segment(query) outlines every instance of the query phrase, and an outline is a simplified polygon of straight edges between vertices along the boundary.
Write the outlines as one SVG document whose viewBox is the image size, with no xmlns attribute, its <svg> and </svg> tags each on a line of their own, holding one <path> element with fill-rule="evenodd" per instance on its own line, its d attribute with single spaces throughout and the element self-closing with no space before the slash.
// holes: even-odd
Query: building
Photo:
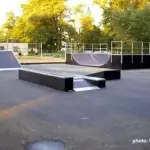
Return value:
<svg viewBox="0 0 150 150">
<path fill-rule="evenodd" d="M 42 48 L 39 46 L 42 46 L 38 43 L 0 43 L 0 50 L 7 50 L 12 51 L 16 54 L 15 55 L 21 54 L 22 55 L 28 55 L 28 52 L 32 50 L 34 51 L 38 51 Z"/>
</svg>

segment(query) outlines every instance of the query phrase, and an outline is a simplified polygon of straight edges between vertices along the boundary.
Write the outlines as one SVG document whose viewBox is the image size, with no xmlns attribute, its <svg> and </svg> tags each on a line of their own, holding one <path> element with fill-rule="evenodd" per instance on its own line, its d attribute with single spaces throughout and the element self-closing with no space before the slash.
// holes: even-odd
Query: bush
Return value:
<svg viewBox="0 0 150 150">
<path fill-rule="evenodd" d="M 28 53 L 29 56 L 35 55 L 35 53 L 32 48 Z"/>
</svg>

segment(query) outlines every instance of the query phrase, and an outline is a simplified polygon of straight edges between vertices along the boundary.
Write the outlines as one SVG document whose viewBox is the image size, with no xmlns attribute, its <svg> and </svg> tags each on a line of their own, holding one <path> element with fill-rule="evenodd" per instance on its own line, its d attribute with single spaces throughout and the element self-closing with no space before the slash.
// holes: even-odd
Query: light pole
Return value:
<svg viewBox="0 0 150 150">
<path fill-rule="evenodd" d="M 9 42 L 8 41 L 8 37 L 7 40 L 7 52 L 8 50 L 8 46 Z"/>
<path fill-rule="evenodd" d="M 41 35 L 41 58 L 43 57 L 42 50 L 43 52 L 42 47 L 42 32 Z"/>
<path fill-rule="evenodd" d="M 11 40 L 11 45 L 12 43 L 12 38 L 7 38 L 7 52 L 9 48 L 9 40 Z"/>
<path fill-rule="evenodd" d="M 43 57 L 42 50 L 42 41 L 41 44 L 41 59 Z"/>
</svg>

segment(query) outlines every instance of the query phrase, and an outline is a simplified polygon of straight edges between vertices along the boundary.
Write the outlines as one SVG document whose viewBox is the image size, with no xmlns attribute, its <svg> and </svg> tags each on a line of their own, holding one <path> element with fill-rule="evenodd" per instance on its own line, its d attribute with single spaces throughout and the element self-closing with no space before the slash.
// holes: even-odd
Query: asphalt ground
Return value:
<svg viewBox="0 0 150 150">
<path fill-rule="evenodd" d="M 63 92 L 27 82 L 25 81 L 18 80 L 18 71 L 6 71 L 0 72 L 0 149 L 5 150 L 23 150 L 23 147 L 28 143 L 42 139 L 49 140 L 59 140 L 64 142 L 67 150 L 150 150 L 150 142 L 148 141 L 150 138 L 150 70 L 136 70 L 134 71 L 122 71 L 122 79 L 115 81 L 107 81 L 107 85 L 105 89 L 99 90 L 79 92 Z M 133 139 L 146 139 L 148 144 L 133 144 Z"/>
</svg>

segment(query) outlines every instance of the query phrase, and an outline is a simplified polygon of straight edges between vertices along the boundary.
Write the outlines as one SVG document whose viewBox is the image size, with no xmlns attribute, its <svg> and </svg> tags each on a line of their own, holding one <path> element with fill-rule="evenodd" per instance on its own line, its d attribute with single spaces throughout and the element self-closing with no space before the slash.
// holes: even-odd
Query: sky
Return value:
<svg viewBox="0 0 150 150">
<path fill-rule="evenodd" d="M 24 3 L 28 0 L 3 0 L 1 1 L 0 10 L 0 26 L 3 22 L 4 24 L 6 13 L 10 11 L 14 11 L 16 15 L 20 15 L 21 9 L 20 8 L 20 4 Z"/>
<path fill-rule="evenodd" d="M 95 20 L 95 24 L 98 24 L 102 18 L 103 11 L 101 10 L 103 9 L 98 8 L 100 7 L 95 4 L 93 4 L 92 0 L 69 0 L 68 4 L 71 6 L 75 6 L 82 3 L 85 4 L 86 4 L 86 7 L 87 5 L 90 9 L 91 14 L 93 15 Z"/>
<path fill-rule="evenodd" d="M 27 2 L 27 0 L 2 0 L 0 7 L 0 24 L 1 26 L 3 22 L 4 24 L 6 13 L 6 12 L 13 11 L 16 15 L 20 15 L 21 13 L 20 4 Z M 74 6 L 78 4 L 83 3 L 89 6 L 91 10 L 91 12 L 93 15 L 95 19 L 95 22 L 98 23 L 101 17 L 102 12 L 103 11 L 99 9 L 98 6 L 94 5 L 92 2 L 92 0 L 69 0 L 69 5 Z"/>
</svg>

